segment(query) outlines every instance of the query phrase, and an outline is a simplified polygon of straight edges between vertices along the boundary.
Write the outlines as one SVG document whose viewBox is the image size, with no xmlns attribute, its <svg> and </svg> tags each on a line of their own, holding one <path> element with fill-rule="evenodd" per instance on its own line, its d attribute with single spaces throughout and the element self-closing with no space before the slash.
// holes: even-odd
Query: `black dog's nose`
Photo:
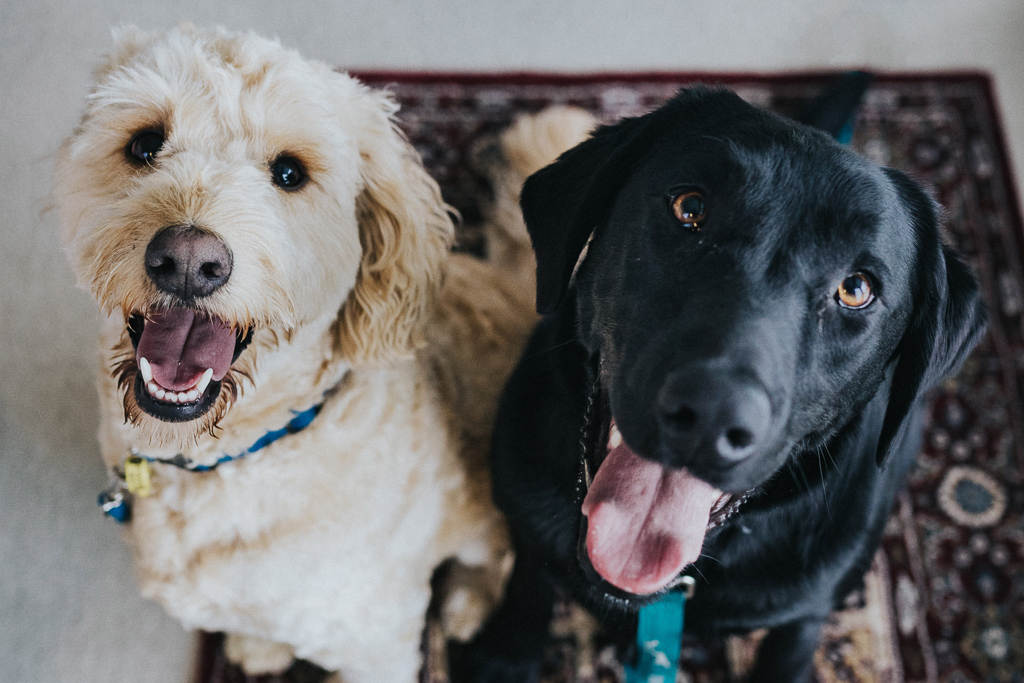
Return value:
<svg viewBox="0 0 1024 683">
<path fill-rule="evenodd" d="M 674 372 L 663 385 L 658 398 L 658 418 L 666 443 L 677 456 L 682 465 L 693 464 L 697 461 L 718 458 L 725 464 L 735 463 L 754 454 L 765 439 L 770 429 L 772 416 L 770 400 L 764 388 L 758 383 L 743 376 L 706 367 L 694 367 Z"/>
<path fill-rule="evenodd" d="M 191 226 L 169 226 L 159 231 L 146 247 L 145 262 L 146 272 L 157 287 L 166 292 L 174 294 L 183 299 L 201 298 L 209 295 L 228 281 L 232 270 L 232 256 L 226 245 L 217 237 Z"/>
</svg>

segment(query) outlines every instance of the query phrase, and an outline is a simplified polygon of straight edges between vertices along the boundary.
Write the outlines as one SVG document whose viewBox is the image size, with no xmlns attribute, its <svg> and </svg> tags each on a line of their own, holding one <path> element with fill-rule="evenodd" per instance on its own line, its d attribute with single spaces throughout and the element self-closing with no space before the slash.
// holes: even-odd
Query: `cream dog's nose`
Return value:
<svg viewBox="0 0 1024 683">
<path fill-rule="evenodd" d="M 157 233 L 147 247 L 145 257 L 146 272 L 158 288 L 186 300 L 208 296 L 228 281 L 232 270 L 232 256 L 224 242 L 214 235 L 192 226 L 168 226 Z"/>
</svg>

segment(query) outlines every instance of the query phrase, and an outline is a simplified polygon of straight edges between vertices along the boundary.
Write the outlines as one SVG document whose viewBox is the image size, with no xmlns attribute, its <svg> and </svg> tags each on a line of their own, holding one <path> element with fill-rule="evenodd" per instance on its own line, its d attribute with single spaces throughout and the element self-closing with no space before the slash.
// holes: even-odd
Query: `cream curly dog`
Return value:
<svg viewBox="0 0 1024 683">
<path fill-rule="evenodd" d="M 449 557 L 462 563 L 445 621 L 452 636 L 468 637 L 499 592 L 508 548 L 504 525 L 491 503 L 484 463 L 497 397 L 534 321 L 531 254 L 516 204 L 521 179 L 582 138 L 593 122 L 585 115 L 565 110 L 522 121 L 502 136 L 504 162 L 497 171 L 491 262 L 449 253 L 454 229 L 437 187 L 393 122 L 397 106 L 389 96 L 260 37 L 182 27 L 161 34 L 122 30 L 89 98 L 84 117 L 57 157 L 56 193 L 64 240 L 81 284 L 96 297 L 103 311 L 98 378 L 103 416 L 98 438 L 113 483 L 102 499 L 109 513 L 126 519 L 141 588 L 188 627 L 228 632 L 227 653 L 251 672 L 281 669 L 295 656 L 312 660 L 350 682 L 414 682 L 433 570 Z"/>
</svg>

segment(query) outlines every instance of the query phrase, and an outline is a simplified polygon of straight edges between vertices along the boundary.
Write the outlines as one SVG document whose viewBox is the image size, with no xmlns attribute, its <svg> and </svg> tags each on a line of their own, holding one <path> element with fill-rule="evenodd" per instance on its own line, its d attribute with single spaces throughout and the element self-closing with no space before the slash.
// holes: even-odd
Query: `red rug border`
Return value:
<svg viewBox="0 0 1024 683">
<path fill-rule="evenodd" d="M 812 78 L 828 77 L 859 69 L 872 73 L 878 81 L 897 82 L 919 80 L 935 80 L 949 82 L 968 80 L 983 81 L 991 85 L 993 79 L 989 72 L 979 69 L 950 69 L 931 71 L 881 71 L 865 67 L 789 70 L 768 72 L 746 71 L 727 72 L 659 70 L 623 72 L 601 70 L 581 72 L 532 70 L 461 71 L 457 70 L 348 69 L 338 68 L 361 80 L 377 85 L 389 81 L 423 84 L 452 82 L 461 85 L 485 85 L 489 83 L 520 85 L 586 85 L 603 82 L 698 82 L 734 84 L 748 81 L 765 80 L 780 82 L 795 82 Z"/>
</svg>

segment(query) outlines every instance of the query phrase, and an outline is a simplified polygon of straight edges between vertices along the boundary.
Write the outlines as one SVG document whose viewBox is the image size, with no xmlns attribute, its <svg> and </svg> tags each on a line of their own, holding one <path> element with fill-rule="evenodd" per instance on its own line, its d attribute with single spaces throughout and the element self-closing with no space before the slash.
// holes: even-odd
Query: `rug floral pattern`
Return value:
<svg viewBox="0 0 1024 683">
<path fill-rule="evenodd" d="M 864 589 L 849 597 L 846 608 L 833 616 L 815 660 L 819 682 L 924 683 L 1024 683 L 1024 400 L 1024 257 L 1020 216 L 988 78 L 975 74 L 877 77 L 856 120 L 853 147 L 876 162 L 905 170 L 926 186 L 945 209 L 945 233 L 978 272 L 992 319 L 989 333 L 958 376 L 941 387 L 930 403 L 923 449 L 905 492 L 899 497 Z M 671 97 L 678 87 L 698 79 L 688 75 L 612 76 L 435 76 L 364 74 L 364 80 L 392 89 L 402 106 L 401 122 L 450 202 L 461 213 L 460 249 L 480 251 L 479 222 L 489 191 L 473 160 L 491 137 L 517 115 L 557 103 L 581 105 L 606 122 L 648 111 Z M 545 683 L 618 683 L 624 679 L 614 646 L 603 639 L 597 624 L 575 605 L 560 603 L 545 661 Z M 718 642 L 685 642 L 678 683 L 711 683 L 738 680 L 752 661 L 760 634 Z M 718 80 L 751 102 L 784 113 L 793 113 L 828 82 L 827 74 L 801 76 L 704 78 L 704 83 Z M 298 683 L 323 680 L 323 672 L 300 662 L 282 676 L 249 678 L 225 663 L 216 636 L 206 636 L 200 682 Z M 444 647 L 435 628 L 427 628 L 423 682 L 445 683 Z"/>
</svg>

